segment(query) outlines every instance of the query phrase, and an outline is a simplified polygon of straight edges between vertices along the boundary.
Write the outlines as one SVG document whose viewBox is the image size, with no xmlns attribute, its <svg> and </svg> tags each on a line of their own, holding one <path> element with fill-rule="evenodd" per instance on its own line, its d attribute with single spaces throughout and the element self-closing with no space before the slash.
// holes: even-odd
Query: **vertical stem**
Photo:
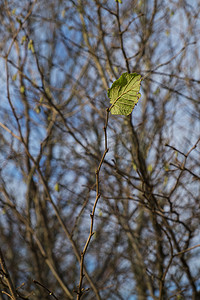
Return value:
<svg viewBox="0 0 200 300">
<path fill-rule="evenodd" d="M 109 150 L 107 146 L 107 130 L 109 114 L 109 108 L 107 108 L 106 113 L 106 117 L 104 129 L 105 143 L 105 149 L 100 161 L 99 165 L 96 171 L 96 198 L 93 207 L 92 212 L 90 215 L 91 219 L 90 232 L 88 238 L 86 242 L 82 254 L 81 252 L 80 267 L 80 277 L 77 294 L 77 300 L 80 300 L 85 291 L 86 291 L 82 286 L 84 275 L 83 271 L 84 269 L 84 261 L 85 255 L 86 253 L 92 237 L 94 233 L 93 231 L 94 223 L 94 218 L 97 204 L 100 197 L 99 177 L 99 174 L 106 155 Z M 99 298 L 100 300 L 100 295 Z"/>
<path fill-rule="evenodd" d="M 116 5 L 117 7 L 117 11 L 116 15 L 118 27 L 120 42 L 121 49 L 125 60 L 126 66 L 128 73 L 131 73 L 128 60 L 125 50 L 123 40 L 123 32 L 121 30 L 121 26 L 119 14 L 119 4 L 117 1 Z"/>
</svg>

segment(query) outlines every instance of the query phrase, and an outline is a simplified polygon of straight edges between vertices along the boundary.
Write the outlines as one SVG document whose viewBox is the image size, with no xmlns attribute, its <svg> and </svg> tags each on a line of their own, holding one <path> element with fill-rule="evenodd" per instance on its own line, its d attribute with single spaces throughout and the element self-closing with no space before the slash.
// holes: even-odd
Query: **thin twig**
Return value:
<svg viewBox="0 0 200 300">
<path fill-rule="evenodd" d="M 34 283 L 40 286 L 46 290 L 50 296 L 54 297 L 54 299 L 58 300 L 58 299 L 54 294 L 53 292 L 49 290 L 49 289 L 39 282 L 35 280 L 33 280 Z"/>
<path fill-rule="evenodd" d="M 108 148 L 107 135 L 107 130 L 109 114 L 109 108 L 107 108 L 106 113 L 106 117 L 104 129 L 105 147 L 104 152 L 102 156 L 98 167 L 95 173 L 96 173 L 96 198 L 93 207 L 92 212 L 90 215 L 91 218 L 90 231 L 88 238 L 86 242 L 82 254 L 81 252 L 80 271 L 80 279 L 78 287 L 77 296 L 77 300 L 80 300 L 82 295 L 89 289 L 86 290 L 83 288 L 82 287 L 84 275 L 83 269 L 84 271 L 84 261 L 85 255 L 86 253 L 92 237 L 94 233 L 93 231 L 94 223 L 94 218 L 97 204 L 100 197 L 99 175 L 99 174 L 106 155 L 109 150 Z"/>
<path fill-rule="evenodd" d="M 177 256 L 181 255 L 194 249 L 200 247 L 200 244 L 196 245 L 192 247 L 188 248 L 184 250 L 174 254 L 174 257 Z"/>
<path fill-rule="evenodd" d="M 2 123 L 0 121 L 0 126 L 8 132 L 14 137 L 18 139 L 20 142 L 21 140 L 21 138 L 13 133 L 9 128 Z"/>
<path fill-rule="evenodd" d="M 0 263 L 6 285 L 7 285 L 10 292 L 10 294 L 7 293 L 3 291 L 1 292 L 4 293 L 8 296 L 13 300 L 17 300 L 17 294 L 16 292 L 13 284 L 9 273 L 7 269 L 5 261 L 1 248 L 0 249 Z"/>
</svg>

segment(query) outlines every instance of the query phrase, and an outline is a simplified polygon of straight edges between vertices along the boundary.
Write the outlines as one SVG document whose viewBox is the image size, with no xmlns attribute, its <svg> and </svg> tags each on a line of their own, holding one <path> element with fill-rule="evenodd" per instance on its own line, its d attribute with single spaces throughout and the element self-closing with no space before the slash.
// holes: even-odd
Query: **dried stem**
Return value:
<svg viewBox="0 0 200 300">
<path fill-rule="evenodd" d="M 97 169 L 95 173 L 96 173 L 96 198 L 93 207 L 92 212 L 90 215 L 91 218 L 90 231 L 88 238 L 86 242 L 82 254 L 81 252 L 80 269 L 80 279 L 78 287 L 77 298 L 77 300 L 79 300 L 86 290 L 83 288 L 82 287 L 84 275 L 83 269 L 84 271 L 84 259 L 89 245 L 92 237 L 94 233 L 93 230 L 94 224 L 94 220 L 96 208 L 100 196 L 99 176 L 101 168 L 107 153 L 109 150 L 107 146 L 108 146 L 107 137 L 107 130 L 109 114 L 109 108 L 107 108 L 106 113 L 106 117 L 104 129 L 105 147 L 104 151 Z"/>
</svg>

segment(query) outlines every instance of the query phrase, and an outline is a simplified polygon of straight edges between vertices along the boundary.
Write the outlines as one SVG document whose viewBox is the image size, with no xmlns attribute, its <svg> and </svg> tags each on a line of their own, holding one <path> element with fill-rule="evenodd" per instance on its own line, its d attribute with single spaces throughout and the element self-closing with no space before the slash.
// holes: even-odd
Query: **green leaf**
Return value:
<svg viewBox="0 0 200 300">
<path fill-rule="evenodd" d="M 137 167 L 135 163 L 132 163 L 132 166 L 135 171 L 137 170 Z"/>
<path fill-rule="evenodd" d="M 22 86 L 20 88 L 20 93 L 23 94 L 24 94 L 25 90 L 25 88 L 26 87 Z"/>
<path fill-rule="evenodd" d="M 169 170 L 169 164 L 167 163 L 165 163 L 164 166 L 165 171 L 168 172 Z"/>
<path fill-rule="evenodd" d="M 30 48 L 33 54 L 35 53 L 34 47 L 32 43 Z"/>
<path fill-rule="evenodd" d="M 157 88 L 153 93 L 154 95 L 158 95 L 160 92 L 160 88 L 158 86 Z"/>
<path fill-rule="evenodd" d="M 38 105 L 35 109 L 35 111 L 38 115 L 41 111 L 41 110 L 39 106 Z"/>
<path fill-rule="evenodd" d="M 33 44 L 33 40 L 31 39 L 28 44 L 28 49 L 32 51 L 33 55 L 35 52 Z"/>
<path fill-rule="evenodd" d="M 122 0 L 115 0 L 115 2 L 118 2 L 122 4 Z"/>
<path fill-rule="evenodd" d="M 23 45 L 26 40 L 26 35 L 24 35 L 21 39 L 21 45 Z"/>
<path fill-rule="evenodd" d="M 103 215 L 102 209 L 101 211 L 100 208 L 98 213 L 99 217 L 102 217 Z"/>
<path fill-rule="evenodd" d="M 108 96 L 110 99 L 110 103 L 112 104 L 109 109 L 109 110 L 112 114 L 127 115 L 131 114 L 132 111 L 136 104 L 137 104 L 141 94 L 139 93 L 141 81 L 141 75 L 140 75 L 136 73 L 123 73 L 120 78 L 113 83 L 110 89 L 108 89 Z"/>
<path fill-rule="evenodd" d="M 180 295 L 179 296 L 178 294 L 176 299 L 178 300 L 182 300 L 184 298 Z"/>
<path fill-rule="evenodd" d="M 28 48 L 30 51 L 31 48 L 31 44 L 32 46 L 33 42 L 31 38 L 28 44 Z"/>
<path fill-rule="evenodd" d="M 147 166 L 147 170 L 150 172 L 152 172 L 153 168 L 152 164 L 150 164 Z"/>
<path fill-rule="evenodd" d="M 118 67 L 116 66 L 114 66 L 114 70 L 117 74 L 119 72 L 118 69 Z"/>
<path fill-rule="evenodd" d="M 59 192 L 60 188 L 59 187 L 59 183 L 56 183 L 54 187 L 54 190 L 57 192 Z"/>
<path fill-rule="evenodd" d="M 12 78 L 13 81 L 16 81 L 17 77 L 17 73 L 13 75 Z"/>
</svg>

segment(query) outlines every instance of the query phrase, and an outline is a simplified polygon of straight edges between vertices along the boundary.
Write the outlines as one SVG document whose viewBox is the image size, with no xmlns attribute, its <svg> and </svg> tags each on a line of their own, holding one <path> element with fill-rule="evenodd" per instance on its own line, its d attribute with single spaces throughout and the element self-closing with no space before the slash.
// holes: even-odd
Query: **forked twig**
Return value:
<svg viewBox="0 0 200 300">
<path fill-rule="evenodd" d="M 53 292 L 49 290 L 49 289 L 39 282 L 35 280 L 32 281 L 35 283 L 35 284 L 40 286 L 46 290 L 50 296 L 51 296 L 55 299 L 58 300 L 58 299 L 54 294 Z"/>
<path fill-rule="evenodd" d="M 94 218 L 97 204 L 100 197 L 99 175 L 99 174 L 106 155 L 109 150 L 108 148 L 107 135 L 107 130 L 109 114 L 110 109 L 108 107 L 106 110 L 106 117 L 104 129 L 105 147 L 103 154 L 100 161 L 97 169 L 95 173 L 96 173 L 96 198 L 93 207 L 92 212 L 90 215 L 91 219 L 90 232 L 88 238 L 86 242 L 82 254 L 81 252 L 80 269 L 80 279 L 78 287 L 78 291 L 76 291 L 77 295 L 77 300 L 81 299 L 81 296 L 89 289 L 86 289 L 82 288 L 83 281 L 84 275 L 83 271 L 84 267 L 84 261 L 85 255 L 86 253 L 92 237 L 94 233 L 93 231 L 94 223 Z"/>
</svg>

